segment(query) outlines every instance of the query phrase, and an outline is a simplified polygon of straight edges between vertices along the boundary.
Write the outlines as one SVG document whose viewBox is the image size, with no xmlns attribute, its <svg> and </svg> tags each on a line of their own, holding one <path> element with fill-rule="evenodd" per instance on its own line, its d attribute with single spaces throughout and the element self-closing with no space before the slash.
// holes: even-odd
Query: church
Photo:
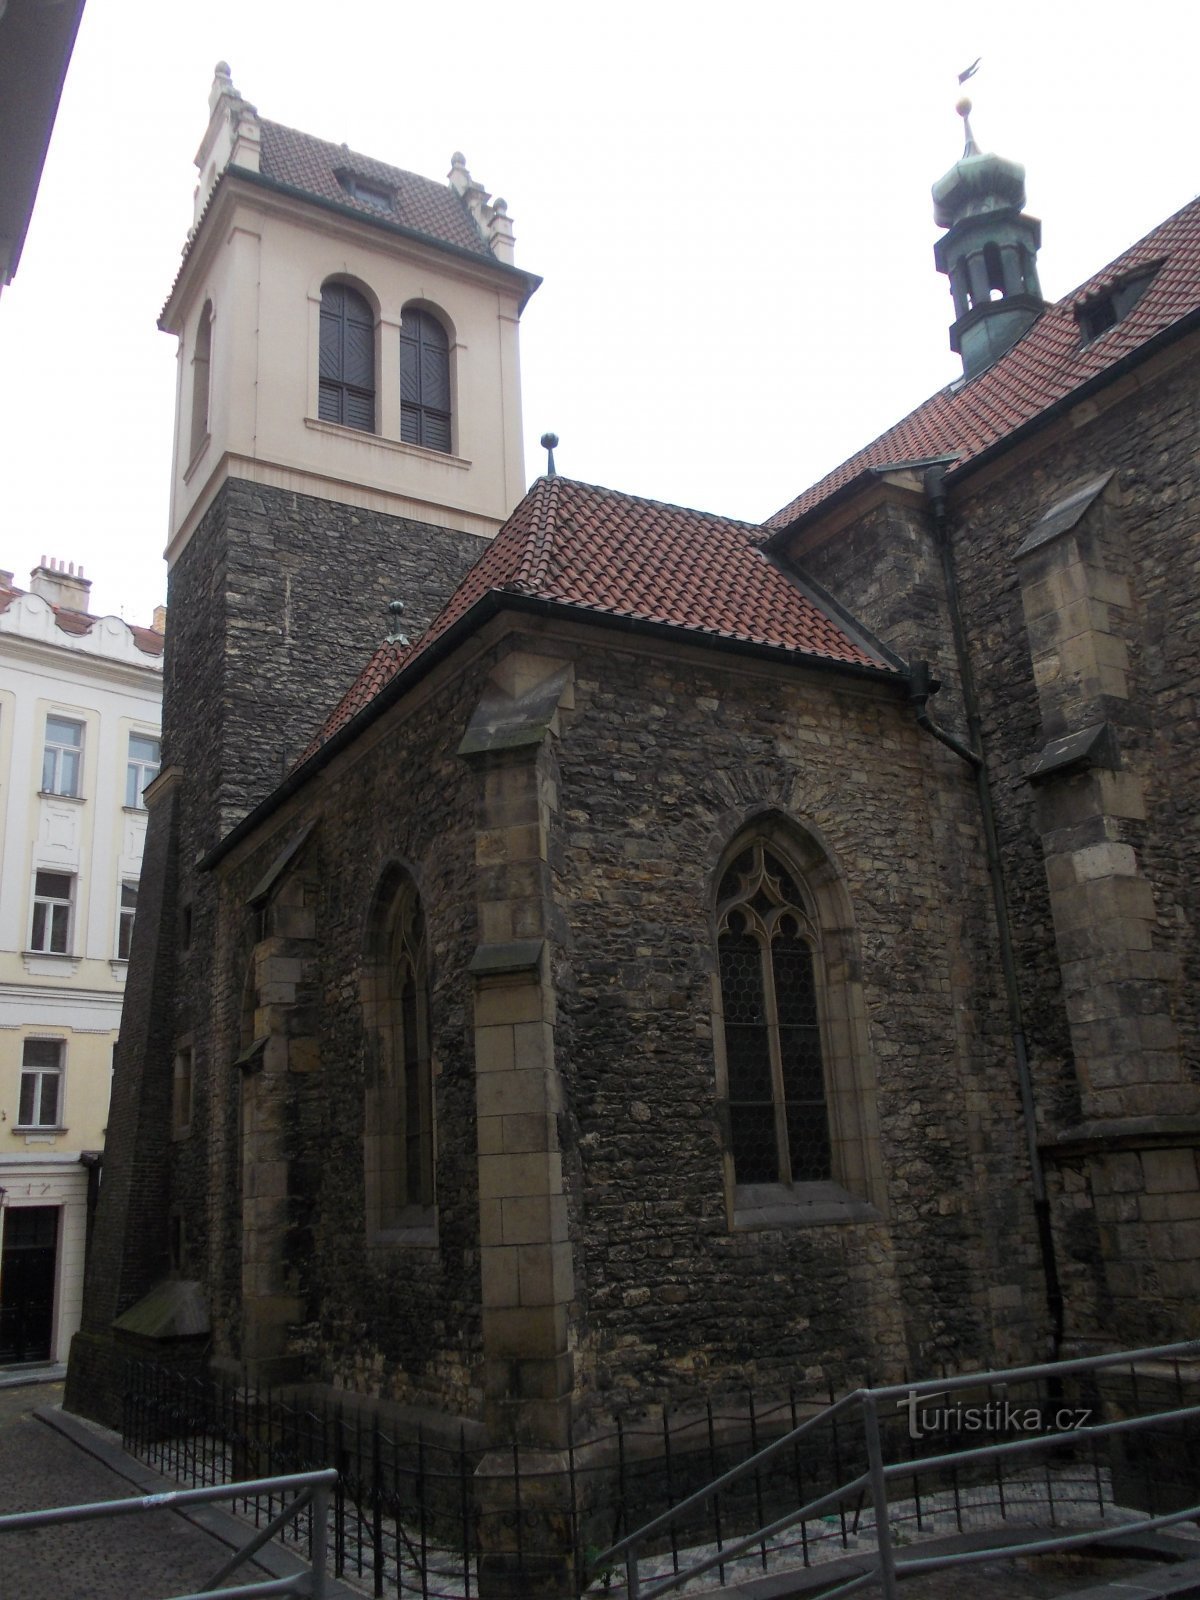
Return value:
<svg viewBox="0 0 1200 1600">
<path fill-rule="evenodd" d="M 1200 618 L 1200 201 L 1190 204 L 1060 302 L 1043 300 L 1022 168 L 974 143 L 935 185 L 936 266 L 949 280 L 962 376 L 759 526 L 547 475 L 523 490 L 519 318 L 539 279 L 515 264 L 511 218 L 457 156 L 439 184 L 263 119 L 218 65 L 199 153 L 194 225 L 160 323 L 179 346 L 162 771 L 146 792 L 148 830 L 102 1181 L 67 1405 L 113 1421 L 129 1351 L 189 1352 L 260 1382 L 307 1382 L 551 1450 L 620 1414 L 734 1390 L 828 1390 L 1197 1335 L 1200 838 L 1196 726 Z"/>
</svg>

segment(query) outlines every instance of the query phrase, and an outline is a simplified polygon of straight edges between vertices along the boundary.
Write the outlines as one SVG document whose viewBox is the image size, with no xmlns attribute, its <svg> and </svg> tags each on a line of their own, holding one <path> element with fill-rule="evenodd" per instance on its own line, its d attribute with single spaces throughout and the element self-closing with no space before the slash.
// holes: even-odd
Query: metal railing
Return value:
<svg viewBox="0 0 1200 1600">
<path fill-rule="evenodd" d="M 1007 1556 L 1034 1555 L 1095 1544 L 1136 1532 L 1155 1531 L 1200 1516 L 1200 1460 L 1193 1458 L 1191 1479 L 1181 1458 L 1177 1485 L 1191 1504 L 1154 1514 L 1154 1473 L 1145 1477 L 1151 1515 L 1071 1533 L 1033 1531 L 1032 1538 L 944 1554 L 897 1553 L 897 1490 L 911 1487 L 902 1515 L 911 1518 L 911 1503 L 921 1530 L 921 1477 L 928 1476 L 952 1485 L 958 1528 L 962 1531 L 961 1484 L 990 1478 L 993 1463 L 1001 1516 L 1006 1518 L 1004 1463 L 1044 1456 L 1045 1503 L 1055 1523 L 1054 1487 L 1048 1457 L 1067 1448 L 1077 1457 L 1091 1453 L 1101 1517 L 1105 1512 L 1096 1443 L 1149 1434 L 1175 1448 L 1175 1431 L 1200 1419 L 1200 1405 L 1167 1406 L 1094 1424 L 1087 1420 L 1095 1408 L 1063 1406 L 1067 1392 L 1085 1378 L 1093 1382 L 1084 1392 L 1098 1397 L 1106 1374 L 1128 1387 L 1128 1398 L 1114 1402 L 1140 1408 L 1147 1379 L 1173 1370 L 1177 1394 L 1183 1395 L 1179 1362 L 1200 1357 L 1200 1340 L 1067 1361 L 960 1375 L 916 1383 L 855 1390 L 597 1555 L 592 1570 L 624 1568 L 628 1600 L 653 1600 L 716 1568 L 723 1573 L 739 1559 L 760 1550 L 765 1571 L 770 1543 L 830 1512 L 841 1522 L 843 1548 L 847 1548 L 847 1504 L 852 1505 L 855 1536 L 867 1497 L 872 1505 L 875 1551 L 864 1558 L 867 1564 L 825 1595 L 830 1600 L 878 1583 L 885 1600 L 896 1600 L 898 1577 Z M 685 1565 L 679 1562 L 677 1529 L 750 1477 L 760 1486 L 765 1470 L 855 1414 L 861 1424 L 862 1469 L 833 1488 L 729 1544 L 718 1538 L 718 1548 Z M 917 1420 L 925 1414 L 919 1402 L 973 1391 L 988 1395 L 984 1407 L 941 1407 L 938 1412 L 973 1416 L 1001 1403 L 993 1397 L 1033 1383 L 1055 1409 L 1031 1408 L 1038 1432 L 971 1447 L 886 1462 L 879 1409 L 890 1404 Z M 674 1570 L 643 1587 L 639 1570 L 642 1553 L 670 1540 Z"/>
<path fill-rule="evenodd" d="M 327 1592 L 327 1528 L 337 1474 L 333 1469 L 244 1481 L 221 1486 L 170 1491 L 146 1496 L 0 1515 L 0 1533 L 169 1509 L 177 1509 L 220 1501 L 294 1495 L 271 1521 L 254 1532 L 198 1591 L 171 1600 L 199 1600 L 215 1591 L 266 1544 L 310 1506 L 310 1570 L 281 1578 L 260 1580 L 221 1591 L 223 1596 L 297 1596 L 323 1600 Z"/>
</svg>

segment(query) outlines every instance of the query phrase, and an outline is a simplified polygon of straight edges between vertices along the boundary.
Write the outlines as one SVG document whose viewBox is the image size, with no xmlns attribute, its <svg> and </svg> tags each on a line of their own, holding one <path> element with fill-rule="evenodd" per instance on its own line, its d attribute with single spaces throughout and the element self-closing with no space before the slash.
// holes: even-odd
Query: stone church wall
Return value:
<svg viewBox="0 0 1200 1600">
<path fill-rule="evenodd" d="M 668 1400 L 677 1404 L 700 1388 L 836 1387 L 886 1373 L 1015 1356 L 1035 1344 L 1044 1306 L 1019 1136 L 1019 1116 L 996 989 L 985 881 L 971 785 L 951 756 L 917 730 L 899 696 L 826 678 L 589 650 L 576 659 L 575 707 L 559 747 L 561 787 L 556 889 L 564 924 L 557 976 L 561 1043 L 573 1147 L 568 1158 L 581 1299 L 576 1381 L 593 1411 Z M 766 808 L 820 832 L 842 872 L 856 921 L 856 952 L 877 1087 L 885 1219 L 731 1232 L 726 1208 L 713 1063 L 714 871 L 743 822 Z"/>
<path fill-rule="evenodd" d="M 1200 1195 L 1195 1172 L 1200 952 L 1194 933 L 1200 916 L 1200 762 L 1195 735 L 1195 685 L 1200 677 L 1195 460 L 1200 395 L 1185 345 L 957 484 L 950 477 L 947 512 L 1006 879 L 1018 978 L 1054 1213 L 1058 1266 L 1067 1300 L 1067 1341 L 1115 1337 L 1131 1345 L 1179 1335 L 1194 1324 L 1194 1276 L 1200 1256 Z M 951 638 L 919 580 L 935 573 L 931 519 L 913 496 L 897 496 L 800 558 L 803 566 L 896 648 L 931 657 L 948 688 L 931 703 L 935 716 L 963 734 Z M 1049 740 L 1107 723 L 1115 752 L 1031 786 L 1027 770 Z M 1099 496 L 1074 529 L 1038 545 L 1040 519 L 1088 484 Z M 893 581 L 898 563 L 908 570 L 912 593 Z M 1113 1119 L 1096 1141 L 1098 1113 Z"/>
<path fill-rule="evenodd" d="M 1014 1089 L 1005 1061 L 972 796 L 950 756 L 917 730 L 899 695 L 832 679 L 575 643 L 574 700 L 553 740 L 557 788 L 549 847 L 556 910 L 550 939 L 563 1102 L 560 1133 L 577 1287 L 570 1314 L 578 1422 L 655 1402 L 685 1403 L 701 1390 L 825 1388 L 933 1365 L 1014 1357 L 1036 1340 L 1042 1300 Z M 284 847 L 315 820 L 294 870 L 312 886 L 319 971 L 319 1070 L 288 1074 L 291 1179 L 306 1247 L 293 1259 L 304 1310 L 287 1343 L 310 1377 L 390 1400 L 479 1417 L 483 1371 L 470 961 L 478 943 L 476 830 L 486 780 L 455 753 L 480 695 L 484 659 L 405 714 L 391 713 L 356 752 L 303 792 L 252 846 L 221 868 L 219 1060 L 237 1058 L 238 967 L 247 961 L 247 898 Z M 712 1041 L 712 873 L 738 828 L 766 807 L 820 833 L 836 860 L 854 911 L 856 953 L 878 1095 L 882 1208 L 859 1221 L 731 1232 L 726 1206 Z M 436 1246 L 367 1247 L 363 1177 L 364 1054 L 361 969 L 367 908 L 390 862 L 412 871 L 429 924 L 436 1074 L 438 1232 Z M 242 1270 L 228 1150 L 205 1203 L 224 1217 L 224 1261 L 209 1268 L 234 1303 Z"/>
<path fill-rule="evenodd" d="M 287 1156 L 295 1211 L 304 1210 L 304 1250 L 292 1265 L 303 1312 L 287 1344 L 309 1375 L 353 1391 L 469 1416 L 478 1414 L 480 1321 L 478 1192 L 474 1130 L 474 1070 L 470 1036 L 468 963 L 475 947 L 473 876 L 475 796 L 471 774 L 454 754 L 473 705 L 470 679 L 435 693 L 403 722 L 393 718 L 355 753 L 306 789 L 245 856 L 222 870 L 220 943 L 231 979 L 245 967 L 249 949 L 247 896 L 283 848 L 310 821 L 324 819 L 301 853 L 314 898 L 318 977 L 316 1038 L 321 1065 L 310 1073 L 288 1073 Z M 368 910 L 389 866 L 409 871 L 419 890 L 429 939 L 431 1023 L 435 1046 L 437 1238 L 430 1244 L 367 1246 L 363 1151 L 366 1038 L 361 994 Z M 227 1189 L 210 1198 L 226 1215 L 226 1259 L 218 1268 L 233 1295 L 241 1281 L 241 1248 L 236 1211 Z M 230 981 L 223 996 L 220 1053 L 227 1061 L 237 1057 L 239 984 Z M 223 1138 L 236 1138 L 236 1119 L 228 1119 Z"/>
<path fill-rule="evenodd" d="M 209 1190 L 236 1196 L 239 1187 L 231 1148 L 239 1110 L 229 1080 L 245 962 L 232 938 L 218 939 L 217 885 L 194 865 L 282 779 L 381 639 L 397 625 L 414 637 L 426 627 L 486 543 L 477 537 L 231 479 L 221 487 L 171 571 L 168 594 L 171 623 L 164 670 L 164 770 L 179 769 L 162 871 L 171 874 L 173 900 L 161 930 L 157 973 L 137 1013 L 153 1017 L 153 1047 L 137 1044 L 138 1061 L 125 1069 L 156 1104 L 169 1106 L 175 1053 L 182 1044 L 191 1050 L 194 1088 L 191 1128 L 186 1137 L 172 1137 L 168 1118 L 138 1135 L 136 1162 L 169 1171 L 169 1203 L 155 1207 L 148 1226 L 162 1234 L 138 1246 L 138 1267 L 89 1300 L 91 1329 L 104 1345 L 110 1323 L 145 1291 L 146 1263 L 156 1263 L 210 1286 L 217 1348 L 239 1357 L 239 1228 L 228 1206 L 207 1213 Z M 142 1237 L 133 1212 L 136 1186 L 109 1220 L 99 1219 L 97 1238 Z M 104 1409 L 84 1385 L 77 1399 L 82 1410 Z M 93 1365 L 118 1367 L 123 1356 L 98 1351 Z M 386 611 L 393 598 L 406 603 L 400 619 Z M 117 1246 L 100 1246 L 95 1271 Z M 138 993 L 146 975 L 133 972 L 130 989 Z M 178 1242 L 173 1261 L 167 1243 L 173 1229 Z"/>
</svg>

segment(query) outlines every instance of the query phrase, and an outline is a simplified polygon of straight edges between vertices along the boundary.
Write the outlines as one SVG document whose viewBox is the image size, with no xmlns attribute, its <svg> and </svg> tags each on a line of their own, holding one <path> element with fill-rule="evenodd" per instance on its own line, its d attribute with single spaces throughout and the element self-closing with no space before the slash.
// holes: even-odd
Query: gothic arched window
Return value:
<svg viewBox="0 0 1200 1600">
<path fill-rule="evenodd" d="M 447 453 L 451 452 L 451 394 L 448 334 L 440 322 L 428 312 L 407 306 L 402 313 L 400 350 L 401 366 L 401 437 L 404 442 Z"/>
<path fill-rule="evenodd" d="M 818 931 L 798 879 L 780 857 L 760 838 L 742 850 L 720 878 L 717 901 L 718 952 L 730 1148 L 736 1184 L 813 1182 L 832 1178 L 831 1147 L 818 986 Z"/>
<path fill-rule="evenodd" d="M 323 420 L 370 432 L 375 430 L 375 338 L 373 313 L 363 296 L 348 285 L 332 282 L 322 287 L 320 315 L 318 416 Z"/>
<path fill-rule="evenodd" d="M 433 1102 L 427 959 L 424 924 L 416 888 L 406 880 L 378 902 L 371 932 L 365 997 L 369 1052 L 364 1111 L 364 1152 L 368 1232 L 372 1237 L 427 1223 L 434 1199 Z"/>
</svg>

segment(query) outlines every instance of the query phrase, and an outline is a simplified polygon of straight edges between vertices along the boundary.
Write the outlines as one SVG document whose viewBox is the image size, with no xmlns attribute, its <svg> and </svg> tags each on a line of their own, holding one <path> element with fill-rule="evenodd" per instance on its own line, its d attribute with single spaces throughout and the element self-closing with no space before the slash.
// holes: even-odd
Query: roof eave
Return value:
<svg viewBox="0 0 1200 1600">
<path fill-rule="evenodd" d="M 377 694 L 233 828 L 198 864 L 201 871 L 211 871 L 278 809 L 335 759 L 338 755 L 490 619 L 506 610 L 531 615 L 565 618 L 642 636 L 682 643 L 895 686 L 907 684 L 907 667 L 895 656 L 896 666 L 849 662 L 784 647 L 693 630 L 678 625 L 625 616 L 537 596 L 491 589 L 429 646 L 395 674 Z"/>
<path fill-rule="evenodd" d="M 474 252 L 422 232 L 352 208 L 246 168 L 231 165 L 220 174 L 182 253 L 181 263 L 156 324 L 161 331 L 179 334 L 173 315 L 199 243 L 209 231 L 207 224 L 216 207 L 230 192 L 229 179 L 314 206 L 342 218 L 384 231 L 471 264 L 484 272 L 498 274 L 518 291 L 518 313 L 522 312 L 543 281 L 541 277 L 496 259 L 488 254 Z"/>
<path fill-rule="evenodd" d="M 991 444 L 947 472 L 945 483 L 952 487 L 965 480 L 975 472 L 1068 413 L 1071 409 L 1166 349 L 1200 326 L 1200 304 L 1150 337 Z"/>
<path fill-rule="evenodd" d="M 952 487 L 1068 412 L 1074 407 L 1200 326 L 1200 309 L 1198 305 L 1093 375 L 960 464 L 947 470 L 946 483 Z M 818 520 L 856 497 L 880 475 L 881 467 L 866 466 L 817 503 L 787 522 L 773 529 L 762 545 L 763 551 L 776 552 L 800 529 Z"/>
</svg>

